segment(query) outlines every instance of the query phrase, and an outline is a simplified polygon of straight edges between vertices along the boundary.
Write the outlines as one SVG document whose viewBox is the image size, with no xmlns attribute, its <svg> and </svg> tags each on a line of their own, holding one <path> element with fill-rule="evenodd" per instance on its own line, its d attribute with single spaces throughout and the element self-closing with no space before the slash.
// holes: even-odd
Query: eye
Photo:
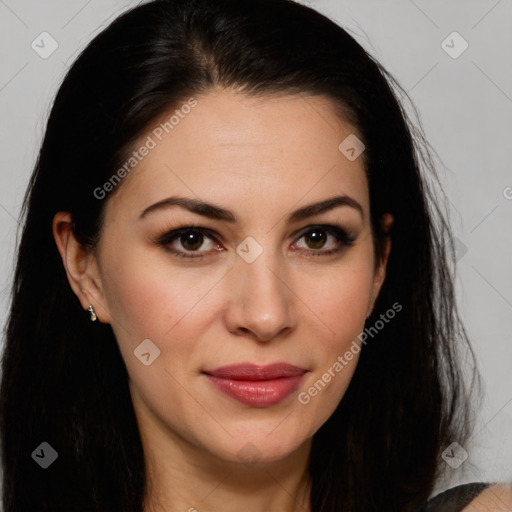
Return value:
<svg viewBox="0 0 512 512">
<path fill-rule="evenodd" d="M 165 248 L 165 250 L 181 258 L 202 258 L 215 251 L 225 250 L 218 240 L 217 235 L 209 229 L 195 226 L 187 226 L 163 234 L 156 240 L 157 244 Z M 317 256 L 328 255 L 339 252 L 346 246 L 352 246 L 356 238 L 338 226 L 327 225 L 309 227 L 292 246 L 293 250 L 307 251 L 308 255 Z"/>
<path fill-rule="evenodd" d="M 340 251 L 347 246 L 352 246 L 356 237 L 348 233 L 343 229 L 337 226 L 327 225 L 322 226 L 313 226 L 307 229 L 293 245 L 294 249 L 306 250 L 313 256 L 333 254 Z"/>
<path fill-rule="evenodd" d="M 205 237 L 203 233 L 195 231 L 190 231 L 183 234 L 177 239 L 183 248 L 187 250 L 195 251 L 199 249 L 203 245 Z"/>
<path fill-rule="evenodd" d="M 189 226 L 169 232 L 158 238 L 157 243 L 162 246 L 167 250 L 180 257 L 187 258 L 201 258 L 205 256 L 205 253 L 222 250 L 221 246 L 214 235 L 210 230 L 203 228 L 197 228 Z"/>
</svg>

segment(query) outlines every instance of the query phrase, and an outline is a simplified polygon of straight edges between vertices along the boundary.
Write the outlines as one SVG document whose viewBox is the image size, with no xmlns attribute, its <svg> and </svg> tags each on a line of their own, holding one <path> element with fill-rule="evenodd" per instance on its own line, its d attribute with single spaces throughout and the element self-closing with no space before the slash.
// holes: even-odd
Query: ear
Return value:
<svg viewBox="0 0 512 512">
<path fill-rule="evenodd" d="M 385 234 L 383 241 L 383 255 L 381 260 L 377 262 L 374 275 L 373 288 L 369 307 L 367 317 L 368 318 L 373 310 L 377 298 L 386 276 L 386 269 L 391 247 L 391 239 L 389 232 L 394 221 L 393 217 L 390 213 L 386 213 L 381 218 L 381 224 L 382 230 Z"/>
<path fill-rule="evenodd" d="M 67 212 L 58 212 L 53 218 L 53 236 L 62 259 L 70 286 L 78 298 L 84 310 L 92 305 L 100 322 L 109 323 L 110 319 L 105 303 L 101 278 L 96 257 L 93 251 L 89 248 L 84 246 L 77 241 L 72 230 L 72 216 Z"/>
</svg>

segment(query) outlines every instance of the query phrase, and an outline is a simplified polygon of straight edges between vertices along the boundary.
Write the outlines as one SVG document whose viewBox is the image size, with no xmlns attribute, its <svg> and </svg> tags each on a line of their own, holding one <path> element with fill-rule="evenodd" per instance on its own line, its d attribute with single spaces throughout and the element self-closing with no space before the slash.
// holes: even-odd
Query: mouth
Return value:
<svg viewBox="0 0 512 512">
<path fill-rule="evenodd" d="M 276 363 L 265 366 L 261 366 L 249 363 L 244 363 L 203 371 L 204 374 L 215 389 L 237 401 L 246 405 L 260 408 L 272 406 L 281 402 L 296 390 L 302 378 L 308 370 L 286 363 Z"/>
</svg>

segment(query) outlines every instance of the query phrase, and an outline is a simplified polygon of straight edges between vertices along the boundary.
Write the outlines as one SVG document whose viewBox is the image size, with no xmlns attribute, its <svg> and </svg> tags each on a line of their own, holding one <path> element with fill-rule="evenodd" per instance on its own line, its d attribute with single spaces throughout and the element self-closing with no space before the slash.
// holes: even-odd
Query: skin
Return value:
<svg viewBox="0 0 512 512">
<path fill-rule="evenodd" d="M 462 512 L 508 512 L 512 511 L 512 484 L 499 484 L 489 488 L 484 491 L 465 507 Z"/>
<path fill-rule="evenodd" d="M 150 476 L 150 488 L 146 511 L 284 511 L 309 510 L 307 464 L 312 436 L 330 416 L 347 390 L 358 360 L 358 354 L 305 406 L 297 400 L 298 394 L 311 387 L 346 352 L 362 330 L 383 283 L 391 244 L 388 237 L 383 261 L 375 261 L 371 230 L 368 186 L 361 157 L 350 162 L 338 149 L 340 142 L 358 131 L 338 116 L 328 98 L 284 95 L 253 98 L 225 90 L 216 90 L 197 98 L 199 104 L 137 165 L 108 200 L 99 245 L 91 252 L 80 246 L 72 235 L 70 214 L 60 211 L 54 218 L 54 234 L 71 286 L 85 309 L 92 303 L 100 321 L 111 324 L 128 370 L 130 388 Z M 287 362 L 308 370 L 297 390 L 279 404 L 255 408 L 238 402 L 214 389 L 201 371 L 239 362 L 271 363 Z M 206 237 L 199 251 L 203 258 L 181 259 L 156 241 L 162 234 L 192 224 L 213 230 L 218 241 Z M 232 211 L 237 222 L 210 219 L 177 206 L 157 209 L 139 218 L 144 209 L 172 195 L 199 199 Z M 288 222 L 289 213 L 307 205 L 345 194 L 359 203 L 363 213 L 346 204 L 295 222 Z M 352 246 L 340 245 L 335 236 L 323 231 L 325 246 L 306 235 L 311 225 L 336 225 L 357 237 Z M 161 354 L 147 367 L 132 353 L 144 339 L 151 339 Z M 235 250 L 250 235 L 264 251 L 253 263 L 246 262 Z M 178 238 L 167 246 L 186 253 Z M 328 255 L 312 255 L 339 246 L 341 251 Z M 250 453 L 252 464 L 240 459 L 240 450 Z M 381 221 L 387 229 L 393 218 L 387 214 Z M 151 130 L 139 139 L 145 141 Z"/>
</svg>

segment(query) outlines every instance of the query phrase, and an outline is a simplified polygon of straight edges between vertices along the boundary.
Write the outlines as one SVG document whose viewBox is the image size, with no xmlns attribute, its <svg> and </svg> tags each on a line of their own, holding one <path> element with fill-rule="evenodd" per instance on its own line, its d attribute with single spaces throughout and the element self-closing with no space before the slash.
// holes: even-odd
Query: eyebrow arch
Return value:
<svg viewBox="0 0 512 512">
<path fill-rule="evenodd" d="M 209 218 L 233 223 L 237 221 L 236 216 L 230 211 L 215 205 L 191 198 L 173 196 L 157 202 L 149 206 L 143 210 L 139 217 L 140 220 L 152 212 L 174 206 L 179 206 L 189 211 Z M 315 203 L 308 205 L 297 210 L 288 215 L 287 220 L 290 223 L 296 222 L 318 214 L 324 213 L 339 206 L 350 206 L 358 211 L 364 220 L 364 212 L 363 208 L 359 202 L 349 196 L 337 196 Z"/>
<path fill-rule="evenodd" d="M 360 203 L 351 197 L 345 195 L 343 196 L 336 196 L 332 198 L 300 208 L 288 216 L 288 222 L 291 223 L 306 219 L 306 218 L 323 213 L 340 206 L 348 206 L 357 210 L 364 220 L 364 210 Z"/>
<path fill-rule="evenodd" d="M 191 212 L 210 218 L 230 222 L 236 222 L 236 216 L 230 211 L 214 205 L 202 201 L 197 199 L 172 196 L 157 202 L 144 209 L 138 218 L 141 219 L 151 212 L 167 208 L 174 206 L 178 206 L 188 210 Z"/>
</svg>

